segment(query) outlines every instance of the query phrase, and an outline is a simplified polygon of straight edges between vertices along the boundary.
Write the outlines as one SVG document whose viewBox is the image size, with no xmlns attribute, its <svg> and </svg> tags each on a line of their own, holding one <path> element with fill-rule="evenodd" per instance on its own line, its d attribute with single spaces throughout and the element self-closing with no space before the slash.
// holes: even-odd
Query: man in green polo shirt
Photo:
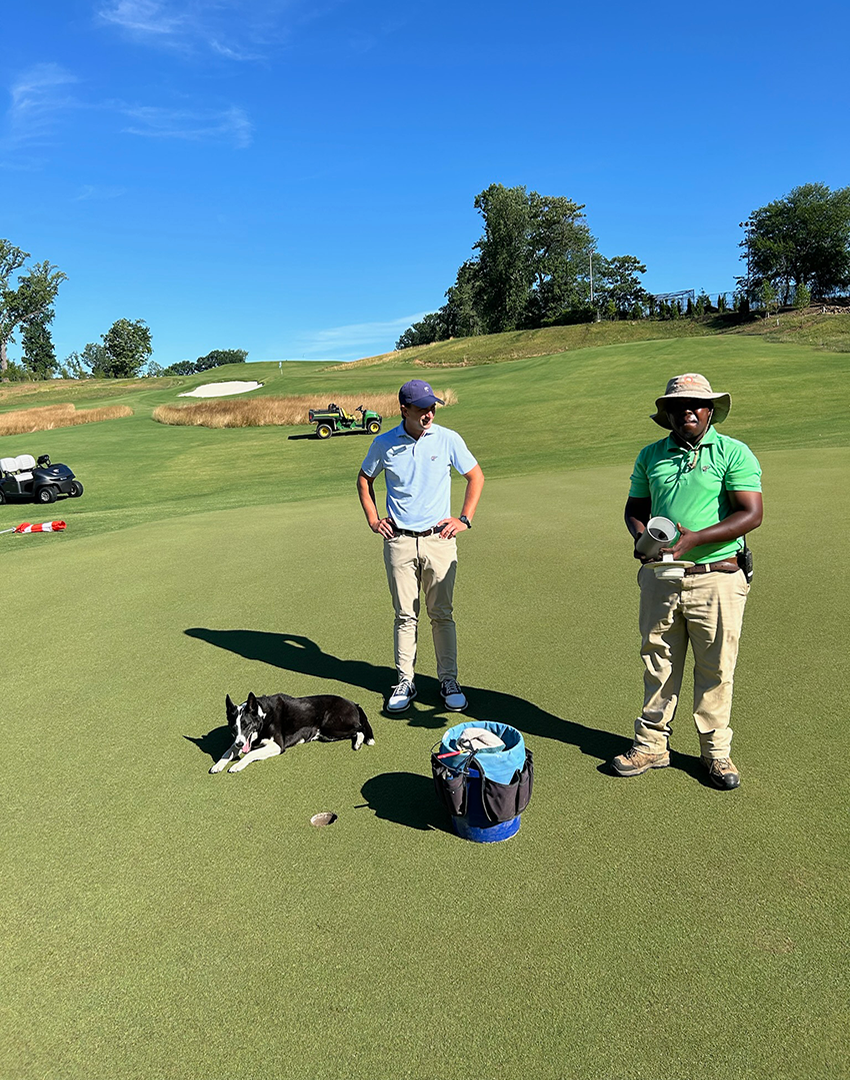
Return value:
<svg viewBox="0 0 850 1080">
<path fill-rule="evenodd" d="M 668 739 L 679 696 L 689 641 L 694 655 L 694 718 L 700 741 L 701 759 L 714 786 L 727 790 L 739 786 L 740 776 L 730 757 L 732 685 L 749 582 L 737 561 L 745 535 L 762 524 L 761 466 L 746 444 L 718 433 L 714 427 L 728 416 L 731 395 L 714 393 L 702 374 L 684 374 L 671 379 L 652 419 L 672 434 L 642 449 L 635 464 L 625 511 L 625 523 L 636 543 L 652 516 L 665 516 L 676 524 L 680 537 L 663 552 L 695 564 L 680 579 L 656 575 L 651 561 L 634 551 L 644 564 L 639 571 L 641 654 L 645 665 L 643 710 L 635 725 L 635 740 L 630 750 L 612 759 L 612 767 L 620 776 L 634 776 L 669 765 Z"/>
</svg>

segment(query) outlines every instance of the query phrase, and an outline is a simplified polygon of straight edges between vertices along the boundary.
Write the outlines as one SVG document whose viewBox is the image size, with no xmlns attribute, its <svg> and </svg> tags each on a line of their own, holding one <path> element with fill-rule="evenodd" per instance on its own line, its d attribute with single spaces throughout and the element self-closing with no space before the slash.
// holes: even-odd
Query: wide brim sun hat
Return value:
<svg viewBox="0 0 850 1080">
<path fill-rule="evenodd" d="M 664 395 L 655 400 L 657 413 L 651 415 L 651 419 L 665 429 L 672 430 L 672 425 L 666 412 L 666 403 L 677 398 L 700 399 L 711 403 L 713 407 L 712 426 L 721 423 L 727 416 L 731 407 L 731 397 L 729 393 L 714 393 L 707 379 L 699 373 L 687 373 L 670 379 Z"/>
</svg>

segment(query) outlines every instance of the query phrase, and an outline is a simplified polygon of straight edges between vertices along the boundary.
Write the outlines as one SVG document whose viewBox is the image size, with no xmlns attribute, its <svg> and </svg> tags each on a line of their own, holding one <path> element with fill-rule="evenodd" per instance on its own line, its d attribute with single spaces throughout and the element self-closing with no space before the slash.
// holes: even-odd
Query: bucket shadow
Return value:
<svg viewBox="0 0 850 1080">
<path fill-rule="evenodd" d="M 289 671 L 347 684 L 383 696 L 396 679 L 396 669 L 355 659 L 343 659 L 322 651 L 316 643 L 302 635 L 249 630 L 220 630 L 196 627 L 184 630 L 186 635 L 241 656 Z M 582 753 L 605 762 L 631 746 L 631 739 L 558 717 L 519 697 L 495 690 L 464 685 L 470 703 L 462 718 L 472 720 L 490 720 L 511 725 L 527 735 L 553 740 L 576 746 Z M 439 684 L 435 677 L 417 675 L 418 698 L 413 710 L 400 718 L 410 726 L 442 731 L 450 724 L 440 703 Z M 422 706 L 429 701 L 436 703 L 432 709 Z"/>
<path fill-rule="evenodd" d="M 422 831 L 440 831 L 452 833 L 448 816 L 436 799 L 432 778 L 407 772 L 393 772 L 378 775 L 366 781 L 361 791 L 369 806 L 379 818 Z"/>
</svg>

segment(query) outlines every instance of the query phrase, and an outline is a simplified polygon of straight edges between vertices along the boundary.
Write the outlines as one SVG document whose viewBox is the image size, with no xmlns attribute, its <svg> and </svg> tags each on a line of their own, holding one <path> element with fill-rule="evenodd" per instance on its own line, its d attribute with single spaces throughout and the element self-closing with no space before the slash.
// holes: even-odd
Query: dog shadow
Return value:
<svg viewBox="0 0 850 1080">
<path fill-rule="evenodd" d="M 323 651 L 313 640 L 301 635 L 240 629 L 223 630 L 195 627 L 184 630 L 186 635 L 241 656 L 289 671 L 357 687 L 384 696 L 388 687 L 396 680 L 396 669 L 376 665 L 357 659 L 343 659 Z M 576 746 L 583 754 L 604 762 L 631 747 L 631 739 L 556 716 L 517 696 L 492 689 L 465 685 L 469 704 L 463 715 L 464 720 L 480 721 L 487 720 L 511 725 L 526 735 L 553 740 Z M 400 718 L 395 714 L 383 714 L 406 721 L 408 725 L 442 732 L 448 725 L 445 711 L 439 707 L 423 708 L 423 701 L 440 701 L 438 680 L 432 676 L 417 675 L 418 699 L 413 711 Z"/>
<path fill-rule="evenodd" d="M 398 824 L 421 831 L 435 831 L 452 832 L 448 816 L 444 808 L 438 803 L 432 778 L 408 772 L 392 772 L 378 775 L 366 781 L 361 789 L 361 793 L 377 817 Z"/>
<path fill-rule="evenodd" d="M 195 744 L 201 751 L 209 756 L 213 762 L 218 761 L 233 742 L 233 736 L 226 724 L 215 728 L 205 735 L 200 737 L 195 737 L 184 735 L 184 739 Z"/>
</svg>

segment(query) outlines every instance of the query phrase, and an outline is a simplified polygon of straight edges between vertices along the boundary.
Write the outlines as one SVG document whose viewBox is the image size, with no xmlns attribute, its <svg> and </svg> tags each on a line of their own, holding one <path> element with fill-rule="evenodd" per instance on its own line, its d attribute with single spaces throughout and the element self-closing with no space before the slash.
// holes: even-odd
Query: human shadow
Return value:
<svg viewBox="0 0 850 1080">
<path fill-rule="evenodd" d="M 379 818 L 422 831 L 438 831 L 451 832 L 447 813 L 437 800 L 432 779 L 422 775 L 405 772 L 392 772 L 378 775 L 366 781 L 361 791 L 369 806 Z"/>
<path fill-rule="evenodd" d="M 313 640 L 301 635 L 240 629 L 224 630 L 195 627 L 184 630 L 185 634 L 241 656 L 289 671 L 351 685 L 383 696 L 390 685 L 396 681 L 396 669 L 376 665 L 357 659 L 343 659 L 323 651 Z M 583 754 L 605 761 L 626 750 L 632 744 L 630 739 L 553 715 L 527 700 L 496 690 L 465 685 L 469 704 L 463 715 L 465 720 L 488 720 L 511 725 L 527 735 L 558 741 L 578 747 Z M 414 710 L 402 717 L 411 726 L 441 731 L 446 728 L 446 713 L 442 706 L 437 678 L 417 674 L 418 697 Z M 431 709 L 424 703 L 435 702 Z"/>
</svg>

